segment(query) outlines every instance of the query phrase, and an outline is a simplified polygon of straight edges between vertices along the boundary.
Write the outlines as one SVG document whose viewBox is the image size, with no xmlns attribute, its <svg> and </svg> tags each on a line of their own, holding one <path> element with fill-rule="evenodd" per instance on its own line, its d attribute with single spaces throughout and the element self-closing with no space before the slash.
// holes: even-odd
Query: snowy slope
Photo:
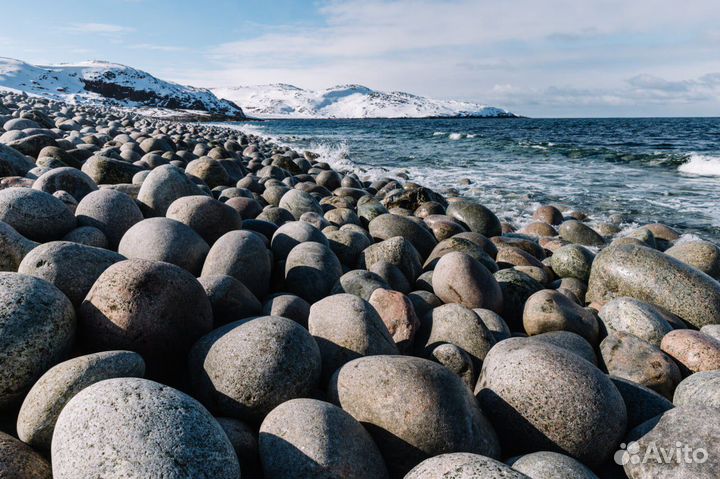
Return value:
<svg viewBox="0 0 720 479">
<path fill-rule="evenodd" d="M 305 90 L 288 84 L 272 84 L 268 85 L 248 86 L 211 89 L 216 95 L 242 105 L 244 109 L 249 115 L 264 118 L 405 118 L 428 117 L 511 117 L 515 115 L 503 109 L 467 102 L 436 100 L 401 92 L 381 92 L 359 85 L 342 85 L 319 91 Z"/>
<path fill-rule="evenodd" d="M 71 103 L 89 103 L 131 108 L 152 107 L 174 110 L 182 110 L 232 118 L 245 118 L 242 109 L 230 101 L 218 99 L 213 93 L 206 89 L 195 88 L 161 80 L 145 72 L 119 64 L 98 61 L 42 66 L 36 66 L 17 60 L 0 57 L 0 89 L 18 91 Z"/>
</svg>

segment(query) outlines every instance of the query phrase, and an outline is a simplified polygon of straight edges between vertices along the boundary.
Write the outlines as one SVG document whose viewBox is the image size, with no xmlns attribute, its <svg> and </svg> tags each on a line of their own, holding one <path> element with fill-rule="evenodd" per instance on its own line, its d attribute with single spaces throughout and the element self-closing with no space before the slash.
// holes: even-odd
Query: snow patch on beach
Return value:
<svg viewBox="0 0 720 479">
<path fill-rule="evenodd" d="M 678 171 L 682 173 L 704 176 L 720 176 L 720 156 L 714 156 L 698 154 L 691 154 L 688 161 L 682 164 L 678 167 Z"/>
</svg>

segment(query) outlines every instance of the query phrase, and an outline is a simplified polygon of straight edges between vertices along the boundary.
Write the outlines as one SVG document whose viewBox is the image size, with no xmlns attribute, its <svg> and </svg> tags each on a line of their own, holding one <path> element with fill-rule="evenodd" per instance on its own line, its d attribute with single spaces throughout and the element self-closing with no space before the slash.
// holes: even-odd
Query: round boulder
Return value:
<svg viewBox="0 0 720 479">
<path fill-rule="evenodd" d="M 412 469 L 403 479 L 477 479 L 481 478 L 504 479 L 529 479 L 527 476 L 494 459 L 477 454 L 457 452 L 438 455 L 425 460 Z"/>
<path fill-rule="evenodd" d="M 494 277 L 482 264 L 467 254 L 458 252 L 450 252 L 441 257 L 437 264 L 433 273 L 432 282 L 435 295 L 446 303 L 458 303 L 469 308 L 484 308 L 500 313 L 503 305 L 501 289 Z"/>
<path fill-rule="evenodd" d="M 123 235 L 134 225 L 144 219 L 142 213 L 133 199 L 125 193 L 111 189 L 100 189 L 85 196 L 79 203 L 75 212 L 79 226 L 91 226 L 97 228 L 104 233 L 111 247 L 116 249 Z"/>
<path fill-rule="evenodd" d="M 312 304 L 327 296 L 332 288 L 342 275 L 342 268 L 340 262 L 330 248 L 326 245 L 314 242 L 306 242 L 296 246 L 290 251 L 285 264 L 285 287 L 288 292 L 295 294 Z"/>
<path fill-rule="evenodd" d="M 170 204 L 166 213 L 166 217 L 180 222 L 190 227 L 202 237 L 208 245 L 212 245 L 216 240 L 229 231 L 241 229 L 242 220 L 239 214 L 231 207 L 219 201 L 204 195 L 180 197 Z"/>
<path fill-rule="evenodd" d="M 0 191 L 0 220 L 8 224 L 25 237 L 33 241 L 44 242 L 60 239 L 76 226 L 76 220 L 72 213 L 61 200 L 48 193 L 29 188 L 11 187 Z"/>
</svg>

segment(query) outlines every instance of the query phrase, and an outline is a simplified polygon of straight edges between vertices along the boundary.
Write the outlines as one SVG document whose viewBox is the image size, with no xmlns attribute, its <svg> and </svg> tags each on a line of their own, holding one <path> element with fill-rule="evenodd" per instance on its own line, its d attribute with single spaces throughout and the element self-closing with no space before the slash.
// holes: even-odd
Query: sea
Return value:
<svg viewBox="0 0 720 479">
<path fill-rule="evenodd" d="M 280 144 L 315 152 L 336 169 L 355 172 L 366 179 L 407 175 L 411 180 L 440 192 L 453 191 L 486 205 L 502 219 L 520 226 L 530 221 L 533 210 L 540 204 L 556 204 L 588 213 L 591 223 L 605 221 L 611 214 L 622 214 L 626 231 L 649 222 L 662 222 L 689 234 L 720 243 L 720 118 L 495 119 L 478 118 L 474 119 L 370 119 L 348 120 L 273 120 L 232 124 L 245 132 L 267 137 Z"/>
</svg>

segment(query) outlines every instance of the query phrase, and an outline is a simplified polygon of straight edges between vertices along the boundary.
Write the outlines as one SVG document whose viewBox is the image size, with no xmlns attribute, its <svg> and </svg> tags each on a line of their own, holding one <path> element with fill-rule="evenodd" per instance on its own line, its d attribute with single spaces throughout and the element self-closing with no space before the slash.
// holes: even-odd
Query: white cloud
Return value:
<svg viewBox="0 0 720 479">
<path fill-rule="evenodd" d="M 119 25 L 102 23 L 74 23 L 64 28 L 65 31 L 73 33 L 119 34 L 132 32 L 136 29 L 133 28 Z"/>
</svg>

